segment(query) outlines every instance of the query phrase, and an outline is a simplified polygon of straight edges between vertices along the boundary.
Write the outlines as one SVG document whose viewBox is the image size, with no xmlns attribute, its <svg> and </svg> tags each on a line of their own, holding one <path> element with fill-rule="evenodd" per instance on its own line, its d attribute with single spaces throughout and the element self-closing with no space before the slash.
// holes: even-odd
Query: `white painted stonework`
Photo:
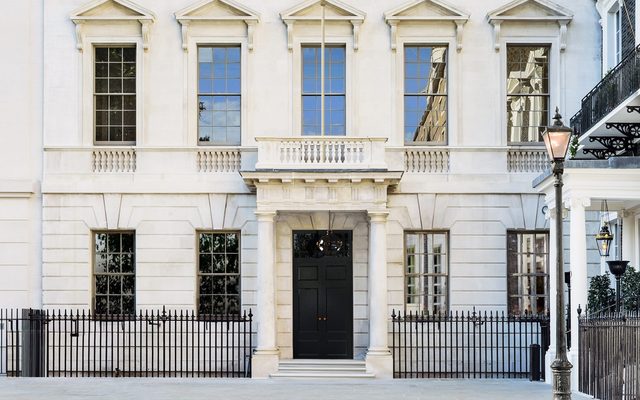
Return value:
<svg viewBox="0 0 640 400">
<path fill-rule="evenodd" d="M 513 43 L 551 44 L 550 105 L 560 107 L 566 121 L 578 109 L 581 98 L 600 78 L 597 14 L 591 1 L 555 0 L 556 8 L 548 8 L 548 1 L 468 0 L 381 1 L 357 0 L 328 1 L 327 42 L 346 45 L 346 138 L 310 138 L 301 136 L 301 45 L 320 41 L 318 1 L 284 0 L 195 0 L 65 1 L 24 0 L 11 2 L 10 12 L 0 13 L 0 48 L 9 62 L 0 63 L 2 82 L 0 140 L 0 307 L 90 308 L 92 303 L 92 230 L 134 230 L 136 235 L 136 308 L 195 309 L 197 293 L 197 232 L 204 230 L 240 230 L 242 307 L 253 310 L 258 325 L 253 376 L 264 377 L 276 369 L 278 360 L 292 358 L 292 230 L 329 228 L 328 211 L 332 210 L 332 229 L 353 230 L 353 304 L 354 358 L 367 360 L 367 367 L 381 377 L 390 376 L 388 320 L 392 310 L 405 309 L 404 232 L 419 230 L 449 231 L 449 310 L 507 310 L 506 231 L 513 229 L 549 229 L 544 197 L 530 182 L 546 168 L 542 146 L 508 146 L 506 128 L 506 44 Z M 448 144 L 441 146 L 403 146 L 403 44 L 448 44 Z M 241 48 L 241 146 L 199 146 L 197 128 L 197 46 L 201 44 L 239 44 Z M 131 146 L 94 146 L 93 85 L 93 45 L 125 43 L 137 45 L 137 101 L 136 144 Z M 314 151 L 328 151 L 328 156 L 313 158 Z"/>
</svg>

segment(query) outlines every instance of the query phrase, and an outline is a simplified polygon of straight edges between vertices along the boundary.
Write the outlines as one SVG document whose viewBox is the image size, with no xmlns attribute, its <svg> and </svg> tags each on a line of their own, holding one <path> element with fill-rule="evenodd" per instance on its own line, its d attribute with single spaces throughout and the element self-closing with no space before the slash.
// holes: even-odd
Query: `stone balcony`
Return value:
<svg viewBox="0 0 640 400">
<path fill-rule="evenodd" d="M 242 178 L 248 173 L 258 174 L 263 180 L 277 175 L 296 176 L 315 174 L 320 179 L 327 179 L 328 173 L 348 175 L 354 179 L 385 179 L 386 172 L 403 173 L 404 187 L 408 190 L 450 191 L 462 187 L 478 186 L 477 191 L 483 190 L 481 176 L 494 182 L 503 182 L 505 191 L 527 190 L 533 177 L 548 168 L 544 148 L 540 146 L 498 147 L 415 146 L 392 146 L 383 137 L 259 137 L 255 139 L 256 146 L 186 146 L 182 147 L 134 146 L 46 146 L 44 154 L 44 185 L 46 190 L 65 192 L 143 191 L 154 192 L 220 192 L 229 191 L 244 192 L 248 190 Z M 519 188 L 511 184 L 516 181 L 521 183 Z M 430 183 L 425 187 L 425 178 Z"/>
<path fill-rule="evenodd" d="M 289 171 L 330 170 L 388 170 L 385 158 L 385 148 L 386 138 L 356 137 L 331 137 L 307 136 L 305 137 L 288 137 L 284 138 L 272 137 L 259 137 L 255 139 L 258 145 L 258 158 L 254 170 L 285 170 Z"/>
</svg>

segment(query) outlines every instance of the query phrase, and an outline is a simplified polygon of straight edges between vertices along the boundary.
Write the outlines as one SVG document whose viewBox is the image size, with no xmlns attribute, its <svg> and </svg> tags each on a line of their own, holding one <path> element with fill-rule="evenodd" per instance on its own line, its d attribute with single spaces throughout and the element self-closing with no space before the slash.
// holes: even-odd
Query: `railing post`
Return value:
<svg viewBox="0 0 640 400">
<path fill-rule="evenodd" d="M 530 381 L 538 381 L 541 379 L 540 360 L 540 352 L 541 346 L 538 344 L 530 344 Z"/>
<path fill-rule="evenodd" d="M 44 377 L 45 373 L 44 369 L 45 363 L 44 364 L 46 350 L 44 344 L 43 326 L 45 322 L 43 317 L 44 313 L 42 310 L 22 309 L 22 364 L 21 368 L 22 372 L 22 376 L 29 377 Z"/>
</svg>

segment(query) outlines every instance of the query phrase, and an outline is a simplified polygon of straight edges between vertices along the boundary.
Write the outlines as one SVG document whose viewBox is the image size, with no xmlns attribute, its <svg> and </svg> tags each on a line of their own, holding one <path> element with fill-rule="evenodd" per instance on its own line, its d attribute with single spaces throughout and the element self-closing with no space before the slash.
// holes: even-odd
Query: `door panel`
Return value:
<svg viewBox="0 0 640 400">
<path fill-rule="evenodd" d="M 328 256 L 319 251 L 316 244 L 325 231 L 294 231 L 293 284 L 293 338 L 294 358 L 353 358 L 353 301 L 352 278 L 351 231 L 333 231 L 341 238 L 343 245 L 340 252 Z"/>
</svg>

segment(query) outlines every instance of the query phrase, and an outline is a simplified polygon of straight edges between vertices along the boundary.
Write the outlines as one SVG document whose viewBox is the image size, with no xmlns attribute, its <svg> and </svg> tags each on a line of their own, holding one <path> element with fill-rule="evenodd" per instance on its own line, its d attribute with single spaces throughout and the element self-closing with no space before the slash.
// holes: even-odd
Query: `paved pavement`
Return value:
<svg viewBox="0 0 640 400">
<path fill-rule="evenodd" d="M 388 399 L 428 400 L 491 399 L 536 400 L 552 398 L 551 387 L 547 384 L 522 380 L 401 380 L 385 381 L 381 380 L 365 381 L 344 380 L 338 381 L 313 381 L 226 379 L 134 378 L 0 378 L 0 399 L 14 400 L 39 399 L 55 400 L 98 399 L 102 400 L 119 399 L 182 400 L 190 399 L 251 400 L 259 399 L 272 400 L 302 400 L 363 399 L 369 400 Z M 572 400 L 584 400 L 592 397 L 575 394 Z"/>
</svg>

